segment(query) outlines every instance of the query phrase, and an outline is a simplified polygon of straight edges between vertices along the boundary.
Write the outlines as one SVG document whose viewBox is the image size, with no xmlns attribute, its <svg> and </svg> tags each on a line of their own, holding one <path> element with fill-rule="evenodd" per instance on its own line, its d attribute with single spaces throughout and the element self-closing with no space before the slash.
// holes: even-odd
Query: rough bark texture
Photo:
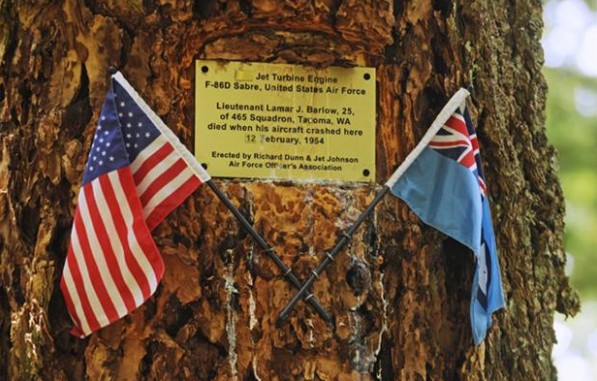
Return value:
<svg viewBox="0 0 597 381">
<path fill-rule="evenodd" d="M 0 379 L 92 380 L 547 380 L 557 378 L 549 355 L 555 339 L 552 327 L 554 311 L 574 315 L 579 304 L 565 277 L 562 239 L 564 203 L 554 168 L 554 153 L 544 134 L 545 83 L 541 73 L 541 4 L 540 0 L 423 1 L 353 0 L 190 0 L 0 1 Z M 473 111 L 484 155 L 508 307 L 497 314 L 488 338 L 478 348 L 472 345 L 467 309 L 474 261 L 469 252 L 419 221 L 400 200 L 388 196 L 314 288 L 317 298 L 334 316 L 334 324 L 328 326 L 302 302 L 282 329 L 275 329 L 275 317 L 293 293 L 278 271 L 207 187 L 199 190 L 153 233 L 167 264 L 166 276 L 156 294 L 136 312 L 82 341 L 69 335 L 70 322 L 58 285 L 83 168 L 108 82 L 107 66 L 115 64 L 187 145 L 193 144 L 193 61 L 198 58 L 293 63 L 312 65 L 374 66 L 377 70 L 377 181 L 382 184 L 413 147 L 450 95 L 463 84 L 475 84 Z M 378 186 L 275 183 L 260 181 L 221 181 L 221 186 L 302 280 L 371 199 Z"/>
</svg>

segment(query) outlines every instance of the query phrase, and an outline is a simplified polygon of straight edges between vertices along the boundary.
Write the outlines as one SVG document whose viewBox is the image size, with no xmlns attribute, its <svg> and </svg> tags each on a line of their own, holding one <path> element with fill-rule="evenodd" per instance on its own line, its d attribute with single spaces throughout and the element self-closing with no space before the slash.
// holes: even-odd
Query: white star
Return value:
<svg viewBox="0 0 597 381">
<path fill-rule="evenodd" d="M 129 112 L 128 115 L 129 117 L 133 117 L 133 113 L 131 112 Z"/>
<path fill-rule="evenodd" d="M 103 140 L 105 139 L 101 138 L 99 139 L 100 143 L 103 143 L 105 141 Z"/>
<path fill-rule="evenodd" d="M 109 159 L 110 161 L 114 161 L 114 157 L 110 156 Z"/>
<path fill-rule="evenodd" d="M 102 156 L 105 156 L 106 155 L 106 151 L 103 151 L 102 154 Z"/>
<path fill-rule="evenodd" d="M 126 147 L 129 148 L 130 147 L 130 143 L 126 143 Z"/>
<path fill-rule="evenodd" d="M 137 148 L 138 148 L 138 144 L 134 144 L 134 147 Z"/>
<path fill-rule="evenodd" d="M 142 122 L 139 122 L 138 125 L 138 127 L 142 127 Z"/>
<path fill-rule="evenodd" d="M 120 105 L 121 107 L 125 107 L 125 102 L 121 102 Z"/>
<path fill-rule="evenodd" d="M 109 142 L 107 142 L 106 145 L 106 147 L 110 147 L 111 143 Z"/>
<path fill-rule="evenodd" d="M 94 155 L 93 160 L 96 161 L 97 159 L 96 155 L 95 157 Z"/>
<path fill-rule="evenodd" d="M 132 127 L 131 123 L 127 123 L 126 126 L 127 128 L 131 128 Z"/>
<path fill-rule="evenodd" d="M 103 165 L 103 161 L 100 160 L 99 163 L 100 166 Z"/>
<path fill-rule="evenodd" d="M 120 111 L 118 115 L 120 116 L 118 117 L 120 117 L 124 116 L 123 115 L 122 111 L 121 113 Z"/>
<path fill-rule="evenodd" d="M 91 165 L 90 170 L 93 171 L 94 169 L 93 165 L 92 167 Z"/>
<path fill-rule="evenodd" d="M 100 130 L 102 129 L 101 123 L 100 125 L 99 123 L 97 129 Z"/>
<path fill-rule="evenodd" d="M 100 150 L 99 146 L 98 148 L 97 146 L 96 151 L 99 152 Z"/>
<path fill-rule="evenodd" d="M 105 116 L 101 116 L 101 120 L 103 121 L 107 119 L 106 118 Z"/>
<path fill-rule="evenodd" d="M 138 134 L 137 132 L 136 137 L 139 138 L 140 136 L 139 132 Z"/>
<path fill-rule="evenodd" d="M 126 136 L 129 140 L 132 136 L 130 133 L 127 133 Z"/>
<path fill-rule="evenodd" d="M 148 132 L 144 135 L 148 138 L 150 137 L 150 133 Z"/>
<path fill-rule="evenodd" d="M 109 131 L 105 131 L 104 134 L 107 135 L 109 134 Z"/>
</svg>

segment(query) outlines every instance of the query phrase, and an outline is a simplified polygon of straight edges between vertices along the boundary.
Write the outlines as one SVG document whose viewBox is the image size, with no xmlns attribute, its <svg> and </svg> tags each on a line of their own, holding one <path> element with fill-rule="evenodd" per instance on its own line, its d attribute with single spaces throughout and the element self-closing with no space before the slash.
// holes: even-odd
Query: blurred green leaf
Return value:
<svg viewBox="0 0 597 381">
<path fill-rule="evenodd" d="M 579 291 L 584 300 L 597 297 L 597 137 L 597 79 L 585 77 L 576 73 L 562 69 L 546 69 L 544 71 L 549 87 L 547 107 L 547 135 L 559 152 L 560 177 L 567 203 L 565 238 L 566 251 L 572 255 L 574 264 L 571 279 L 572 283 Z"/>
</svg>

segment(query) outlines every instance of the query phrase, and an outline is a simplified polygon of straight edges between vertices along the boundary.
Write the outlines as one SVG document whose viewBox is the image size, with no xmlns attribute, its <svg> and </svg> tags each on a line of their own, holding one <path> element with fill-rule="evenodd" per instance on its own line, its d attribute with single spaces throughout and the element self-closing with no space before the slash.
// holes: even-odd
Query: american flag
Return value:
<svg viewBox="0 0 597 381">
<path fill-rule="evenodd" d="M 73 334 L 83 337 L 121 318 L 138 307 L 155 292 L 164 272 L 164 263 L 151 235 L 152 230 L 196 189 L 211 178 L 173 133 L 142 99 L 119 72 L 112 76 L 112 85 L 101 112 L 86 166 L 76 209 L 68 252 L 61 282 L 61 286 L 67 307 L 74 322 Z"/>
<path fill-rule="evenodd" d="M 487 194 L 487 190 L 482 170 L 480 154 L 477 136 L 467 108 L 463 106 L 455 111 L 429 143 L 429 147 L 433 149 L 437 152 L 458 162 L 470 170 L 475 176 L 479 184 L 480 196 L 483 202 Z M 490 234 L 493 241 L 493 229 L 491 225 L 483 224 L 482 229 L 481 252 L 478 258 L 479 273 L 478 276 L 478 283 L 479 289 L 477 294 L 477 298 L 483 307 L 487 307 L 487 286 L 491 280 L 490 266 L 486 265 L 490 262 L 490 254 L 485 237 Z"/>
</svg>

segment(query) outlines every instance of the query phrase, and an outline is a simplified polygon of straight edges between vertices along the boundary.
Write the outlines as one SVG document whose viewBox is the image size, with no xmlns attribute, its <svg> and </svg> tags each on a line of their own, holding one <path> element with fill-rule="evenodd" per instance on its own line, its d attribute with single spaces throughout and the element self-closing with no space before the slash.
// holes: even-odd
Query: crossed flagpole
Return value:
<svg viewBox="0 0 597 381">
<path fill-rule="evenodd" d="M 301 283 L 291 270 L 282 260 L 276 252 L 266 242 L 263 238 L 247 220 L 242 214 L 219 188 L 215 184 L 211 179 L 206 183 L 237 219 L 243 227 L 262 248 L 281 270 L 284 277 L 285 277 L 297 288 L 303 290 L 299 298 L 299 299 L 304 298 L 319 314 L 326 322 L 330 322 L 331 318 L 327 313 L 315 299 L 313 293 L 308 293 L 308 286 L 304 291 Z"/>
</svg>

